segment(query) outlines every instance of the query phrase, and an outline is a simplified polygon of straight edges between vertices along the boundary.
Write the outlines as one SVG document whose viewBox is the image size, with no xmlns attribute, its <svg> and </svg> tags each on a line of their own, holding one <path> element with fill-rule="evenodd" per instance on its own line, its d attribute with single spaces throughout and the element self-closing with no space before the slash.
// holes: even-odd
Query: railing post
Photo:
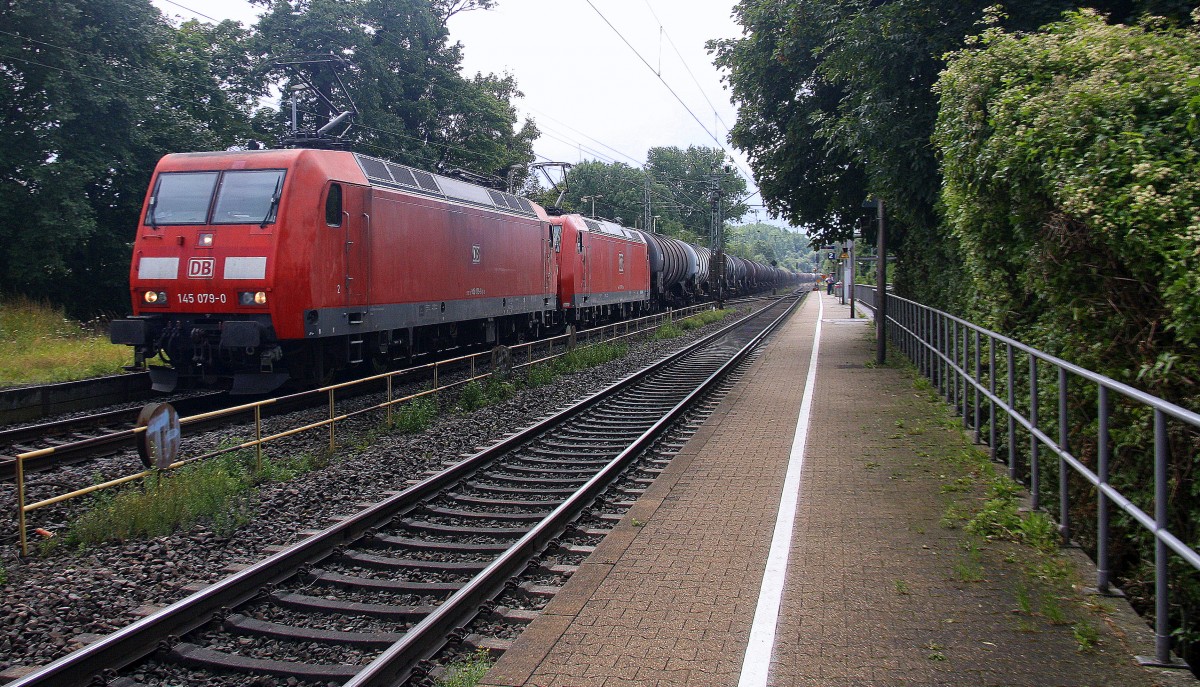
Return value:
<svg viewBox="0 0 1200 687">
<path fill-rule="evenodd" d="M 1059 529 L 1063 545 L 1069 545 L 1071 536 L 1069 501 L 1068 465 L 1065 459 L 1060 454 L 1059 463 L 1059 496 L 1060 504 Z M 1059 393 L 1059 448 L 1062 453 L 1069 453 L 1068 401 L 1067 395 L 1068 389 L 1068 378 L 1066 368 L 1058 367 Z"/>
<path fill-rule="evenodd" d="M 392 403 L 393 397 L 393 382 L 394 376 L 388 375 L 386 382 L 387 414 L 387 418 L 386 422 L 389 429 L 393 426 L 393 407 Z M 474 356 L 471 357 L 471 377 L 474 378 Z"/>
<path fill-rule="evenodd" d="M 15 459 L 15 463 L 17 487 L 17 520 L 18 524 L 20 549 L 22 557 L 28 556 L 28 546 L 26 517 L 25 506 L 25 485 L 24 478 L 23 459 L 22 455 L 17 455 Z"/>
<path fill-rule="evenodd" d="M 1110 415 L 1108 389 L 1103 383 L 1099 387 L 1098 410 L 1098 443 L 1097 474 L 1099 485 L 1097 509 L 1097 591 L 1101 594 L 1109 593 L 1110 580 L 1108 550 L 1109 528 L 1109 500 L 1103 488 L 1108 485 L 1109 462 L 1111 451 L 1108 424 Z"/>
<path fill-rule="evenodd" d="M 261 475 L 263 467 L 263 456 L 261 438 L 262 440 L 261 423 L 261 405 L 255 404 L 255 427 L 256 449 L 256 472 Z"/>
<path fill-rule="evenodd" d="M 1168 568 L 1168 546 L 1159 535 L 1167 529 L 1167 507 L 1168 489 L 1167 456 L 1168 451 L 1165 413 L 1156 407 L 1154 413 L 1155 477 L 1155 640 L 1156 660 L 1162 664 L 1170 664 L 1169 599 Z"/>
<path fill-rule="evenodd" d="M 978 445 L 981 441 L 980 400 L 979 386 L 982 382 L 981 371 L 981 359 L 979 331 L 972 328 L 973 336 L 973 348 L 974 374 L 972 420 L 974 428 L 974 443 Z"/>
<path fill-rule="evenodd" d="M 950 397 L 950 403 L 956 413 L 959 411 L 959 386 L 960 376 L 955 368 L 959 366 L 958 343 L 958 325 L 956 321 L 950 320 L 948 323 L 948 373 L 951 377 L 952 382 L 949 389 Z"/>
<path fill-rule="evenodd" d="M 958 365 L 962 372 L 956 379 L 960 376 L 962 380 L 960 402 L 959 404 L 962 417 L 962 424 L 964 428 L 969 427 L 972 420 L 968 415 L 969 385 L 969 367 L 968 363 L 969 357 L 969 330 L 966 326 L 958 327 L 962 331 L 961 351 L 961 355 L 959 356 Z M 958 344 L 958 338 L 956 334 L 956 347 Z"/>
<path fill-rule="evenodd" d="M 334 391 L 331 387 L 328 392 L 329 420 L 330 418 L 329 429 L 329 453 L 332 455 L 335 451 L 335 423 L 332 421 L 335 416 L 335 410 Z"/>
<path fill-rule="evenodd" d="M 1016 427 L 1015 412 L 1016 408 L 1015 375 L 1015 352 L 1011 343 L 1006 343 L 1007 378 L 1008 428 L 1007 436 L 1009 475 L 1010 479 L 1016 482 L 1020 482 L 1017 462 L 1016 441 Z"/>
<path fill-rule="evenodd" d="M 944 398 L 948 398 L 947 384 L 945 379 L 946 369 L 945 344 L 946 338 L 946 323 L 943 317 L 937 313 L 937 346 L 939 373 L 939 383 L 938 387 Z"/>
<path fill-rule="evenodd" d="M 1038 380 L 1037 357 L 1031 353 L 1029 357 L 1030 389 L 1030 447 L 1031 451 L 1030 462 L 1030 472 L 1031 510 L 1036 512 L 1040 509 L 1039 442 L 1033 430 L 1038 429 Z"/>
<path fill-rule="evenodd" d="M 988 335 L 989 353 L 989 443 L 991 458 L 993 461 L 997 460 L 996 425 L 996 405 L 994 400 L 996 391 L 996 362 L 995 339 Z"/>
<path fill-rule="evenodd" d="M 934 375 L 930 365 L 929 347 L 931 336 L 929 322 L 929 311 L 923 305 L 919 310 L 920 329 L 921 339 L 921 355 L 923 374 L 932 381 Z"/>
</svg>

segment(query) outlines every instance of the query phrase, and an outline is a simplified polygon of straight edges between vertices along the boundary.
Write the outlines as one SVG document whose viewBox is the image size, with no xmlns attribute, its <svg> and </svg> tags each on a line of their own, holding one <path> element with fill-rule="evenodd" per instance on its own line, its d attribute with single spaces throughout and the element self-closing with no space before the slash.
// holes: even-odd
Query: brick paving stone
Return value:
<svg viewBox="0 0 1200 687">
<path fill-rule="evenodd" d="M 718 408 L 540 616 L 479 684 L 488 687 L 615 687 L 736 685 L 740 674 L 790 452 L 821 298 L 825 307 L 814 407 L 770 679 L 772 685 L 913 685 L 1143 685 L 1192 683 L 1177 671 L 1149 671 L 1133 664 L 1132 654 L 1151 652 L 1151 638 L 1142 622 L 1122 605 L 1101 622 L 1098 652 L 1078 654 L 1070 627 L 1019 613 L 1016 594 L 1026 583 L 1000 543 L 964 550 L 962 530 L 942 527 L 948 502 L 946 469 L 934 460 L 939 451 L 962 449 L 959 431 L 946 428 L 945 413 L 914 387 L 906 371 L 866 365 L 875 357 L 868 320 L 852 320 L 832 296 L 813 294 Z"/>
</svg>

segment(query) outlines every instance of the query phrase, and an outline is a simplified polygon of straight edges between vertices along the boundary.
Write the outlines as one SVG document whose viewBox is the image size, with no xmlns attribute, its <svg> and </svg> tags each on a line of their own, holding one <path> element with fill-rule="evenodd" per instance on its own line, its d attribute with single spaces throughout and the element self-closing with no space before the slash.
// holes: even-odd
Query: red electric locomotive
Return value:
<svg viewBox="0 0 1200 687">
<path fill-rule="evenodd" d="M 185 380 L 210 385 L 225 380 L 235 393 L 267 392 L 291 378 L 321 382 L 334 371 L 362 361 L 382 365 L 418 353 L 472 343 L 501 342 L 560 322 L 555 236 L 542 210 L 523 198 L 359 154 L 314 148 L 168 155 L 161 160 L 151 181 L 134 247 L 130 281 L 134 317 L 111 323 L 111 341 L 134 346 L 137 363 L 160 355 L 170 367 L 150 367 L 155 390 L 170 390 Z"/>
<path fill-rule="evenodd" d="M 646 242 L 640 233 L 608 221 L 588 219 L 576 214 L 548 217 L 552 226 L 561 230 L 561 249 L 559 253 L 559 300 L 568 322 L 583 324 L 638 315 L 650 308 L 650 267 Z"/>
</svg>

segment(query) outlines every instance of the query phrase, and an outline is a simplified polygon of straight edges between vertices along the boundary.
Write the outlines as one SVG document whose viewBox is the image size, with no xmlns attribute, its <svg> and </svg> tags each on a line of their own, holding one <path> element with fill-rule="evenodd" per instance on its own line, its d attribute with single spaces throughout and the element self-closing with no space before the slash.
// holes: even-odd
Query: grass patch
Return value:
<svg viewBox="0 0 1200 687">
<path fill-rule="evenodd" d="M 691 316 L 662 325 L 655 330 L 652 336 L 652 340 L 663 340 L 682 336 L 685 332 L 693 330 L 723 319 L 737 311 L 727 308 L 725 309 L 704 311 Z"/>
<path fill-rule="evenodd" d="M 628 345 L 624 343 L 605 342 L 578 347 L 551 360 L 531 366 L 526 373 L 524 381 L 525 386 L 534 388 L 551 383 L 557 377 L 593 367 L 621 358 L 628 354 Z"/>
<path fill-rule="evenodd" d="M 423 396 L 402 404 L 393 412 L 391 422 L 385 429 L 392 431 L 398 431 L 404 433 L 418 433 L 427 429 L 438 415 L 438 409 L 435 400 L 430 396 Z"/>
<path fill-rule="evenodd" d="M 502 402 L 513 396 L 518 388 L 516 384 L 508 381 L 502 381 L 493 376 L 488 378 L 482 384 L 477 380 L 472 381 L 463 387 L 458 400 L 458 407 L 463 413 L 468 413 L 480 408 Z"/>
<path fill-rule="evenodd" d="M 92 509 L 73 522 L 65 538 L 66 544 L 87 545 L 113 540 L 120 541 L 166 535 L 181 527 L 190 525 L 204 517 L 212 517 L 218 529 L 231 529 L 247 517 L 232 505 L 236 498 L 255 484 L 251 466 L 240 451 L 181 468 L 173 474 L 155 473 L 144 479 L 140 488 L 101 492 L 96 496 Z"/>
<path fill-rule="evenodd" d="M 0 387 L 18 385 L 68 381 L 122 372 L 122 366 L 133 362 L 130 347 L 110 344 L 106 335 L 67 318 L 62 310 L 45 303 L 22 298 L 0 301 Z"/>
<path fill-rule="evenodd" d="M 984 569 L 980 549 L 975 539 L 971 537 L 964 546 L 967 556 L 953 566 L 954 572 L 960 581 L 968 583 L 982 582 L 984 578 Z"/>
<path fill-rule="evenodd" d="M 690 331 L 721 320 L 735 312 L 733 309 L 725 309 L 704 311 L 678 321 L 676 324 L 684 331 Z"/>
<path fill-rule="evenodd" d="M 483 677 L 494 663 L 486 650 L 480 649 L 471 655 L 457 660 L 446 666 L 446 675 L 435 682 L 438 687 L 474 687 Z"/>
<path fill-rule="evenodd" d="M 678 337 L 683 335 L 683 330 L 674 324 L 666 324 L 657 328 L 652 335 L 652 340 L 664 340 Z"/>
<path fill-rule="evenodd" d="M 252 515 L 241 497 L 253 487 L 266 482 L 283 482 L 328 465 L 328 456 L 323 454 L 304 454 L 284 459 L 271 459 L 264 455 L 262 469 L 256 470 L 256 455 L 254 449 L 242 449 L 186 466 L 170 473 L 156 472 L 144 479 L 140 487 L 100 492 L 96 495 L 91 509 L 72 523 L 63 539 L 63 544 L 81 546 L 106 542 L 163 536 L 207 518 L 212 520 L 214 531 L 227 532 L 249 521 Z M 233 439 L 225 447 L 242 443 L 237 439 Z"/>
<path fill-rule="evenodd" d="M 1093 653 L 1099 641 L 1099 632 L 1096 625 L 1088 621 L 1082 621 L 1074 624 L 1073 628 L 1073 635 L 1077 644 L 1077 648 L 1080 653 Z"/>
</svg>

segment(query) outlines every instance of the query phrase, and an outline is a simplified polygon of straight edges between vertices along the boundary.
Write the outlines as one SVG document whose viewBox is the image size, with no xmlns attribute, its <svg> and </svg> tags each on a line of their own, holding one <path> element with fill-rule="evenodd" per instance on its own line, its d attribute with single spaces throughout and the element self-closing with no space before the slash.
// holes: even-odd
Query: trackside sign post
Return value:
<svg viewBox="0 0 1200 687">
<path fill-rule="evenodd" d="M 170 403 L 153 403 L 145 405 L 138 417 L 138 426 L 146 428 L 144 432 L 138 434 L 138 450 L 142 463 L 148 468 L 166 469 L 174 463 L 179 453 L 181 437 L 181 427 L 178 413 Z"/>
</svg>

